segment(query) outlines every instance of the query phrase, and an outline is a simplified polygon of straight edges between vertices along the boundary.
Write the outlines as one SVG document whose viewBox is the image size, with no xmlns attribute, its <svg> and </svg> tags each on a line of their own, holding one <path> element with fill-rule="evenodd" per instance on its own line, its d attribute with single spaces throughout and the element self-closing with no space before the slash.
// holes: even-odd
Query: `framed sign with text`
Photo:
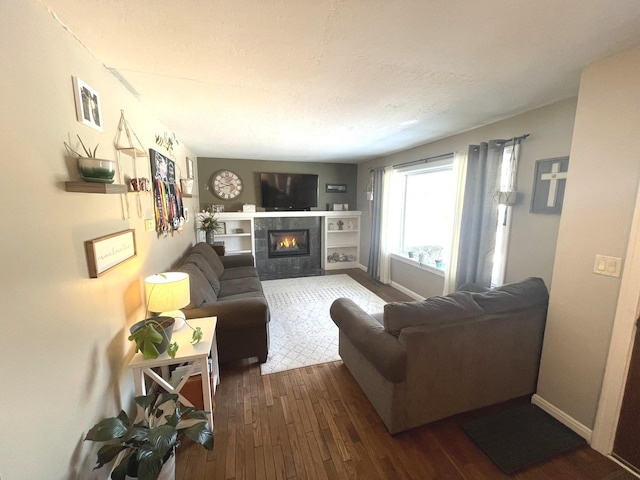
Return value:
<svg viewBox="0 0 640 480">
<path fill-rule="evenodd" d="M 127 260 L 136 256 L 135 230 L 130 229 L 84 242 L 87 259 L 89 274 L 90 278 L 97 278 L 108 271 Z"/>
</svg>

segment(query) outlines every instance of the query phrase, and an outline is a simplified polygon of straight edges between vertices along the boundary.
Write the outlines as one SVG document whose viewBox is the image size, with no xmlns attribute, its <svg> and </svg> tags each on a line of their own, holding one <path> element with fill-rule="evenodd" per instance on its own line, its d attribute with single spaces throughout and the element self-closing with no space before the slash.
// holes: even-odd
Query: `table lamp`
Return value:
<svg viewBox="0 0 640 480">
<path fill-rule="evenodd" d="M 189 275 L 181 272 L 166 272 L 148 276 L 145 280 L 145 292 L 147 308 L 148 311 L 159 313 L 160 316 L 167 316 L 175 318 L 174 330 L 178 330 L 184 326 L 185 322 L 185 314 L 178 309 L 187 306 L 190 302 L 190 298 Z"/>
</svg>

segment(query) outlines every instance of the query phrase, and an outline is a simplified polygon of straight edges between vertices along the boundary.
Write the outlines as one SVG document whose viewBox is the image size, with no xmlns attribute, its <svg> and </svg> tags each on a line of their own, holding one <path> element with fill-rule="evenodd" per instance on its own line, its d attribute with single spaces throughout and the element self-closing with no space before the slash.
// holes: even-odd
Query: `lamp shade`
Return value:
<svg viewBox="0 0 640 480">
<path fill-rule="evenodd" d="M 186 306 L 190 303 L 190 295 L 189 278 L 188 274 L 181 272 L 167 272 L 149 276 L 145 280 L 145 294 L 148 310 L 154 312 L 162 312 L 179 309 Z"/>
</svg>

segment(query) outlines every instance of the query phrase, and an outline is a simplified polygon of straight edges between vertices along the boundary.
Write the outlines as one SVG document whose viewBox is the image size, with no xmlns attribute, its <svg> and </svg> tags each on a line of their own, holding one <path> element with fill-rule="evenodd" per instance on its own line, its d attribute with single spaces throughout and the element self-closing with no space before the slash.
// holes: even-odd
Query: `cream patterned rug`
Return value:
<svg viewBox="0 0 640 480">
<path fill-rule="evenodd" d="M 338 329 L 330 317 L 329 310 L 332 303 L 336 298 L 345 297 L 350 298 L 368 313 L 380 312 L 386 302 L 345 274 L 320 276 L 262 281 L 263 289 L 270 308 L 271 318 L 269 328 L 270 344 L 267 362 L 261 365 L 261 375 L 338 360 Z"/>
</svg>

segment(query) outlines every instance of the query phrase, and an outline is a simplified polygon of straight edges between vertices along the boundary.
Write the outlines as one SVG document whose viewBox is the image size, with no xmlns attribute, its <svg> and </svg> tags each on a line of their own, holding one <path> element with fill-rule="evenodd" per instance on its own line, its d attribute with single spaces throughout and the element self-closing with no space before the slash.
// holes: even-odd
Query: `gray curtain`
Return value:
<svg viewBox="0 0 640 480">
<path fill-rule="evenodd" d="M 466 283 L 474 283 L 486 287 L 490 287 L 491 282 L 498 216 L 498 206 L 493 200 L 492 195 L 499 186 L 500 169 L 504 147 L 504 140 L 495 140 L 488 142 L 470 146 L 468 156 L 460 234 L 458 264 L 456 276 L 456 289 Z"/>
<path fill-rule="evenodd" d="M 372 177 L 373 196 L 371 214 L 372 218 L 371 229 L 370 247 L 367 271 L 370 277 L 376 280 L 380 280 L 380 260 L 381 238 L 382 208 L 382 202 L 383 182 L 385 167 L 377 167 L 370 170 L 370 174 Z"/>
</svg>

